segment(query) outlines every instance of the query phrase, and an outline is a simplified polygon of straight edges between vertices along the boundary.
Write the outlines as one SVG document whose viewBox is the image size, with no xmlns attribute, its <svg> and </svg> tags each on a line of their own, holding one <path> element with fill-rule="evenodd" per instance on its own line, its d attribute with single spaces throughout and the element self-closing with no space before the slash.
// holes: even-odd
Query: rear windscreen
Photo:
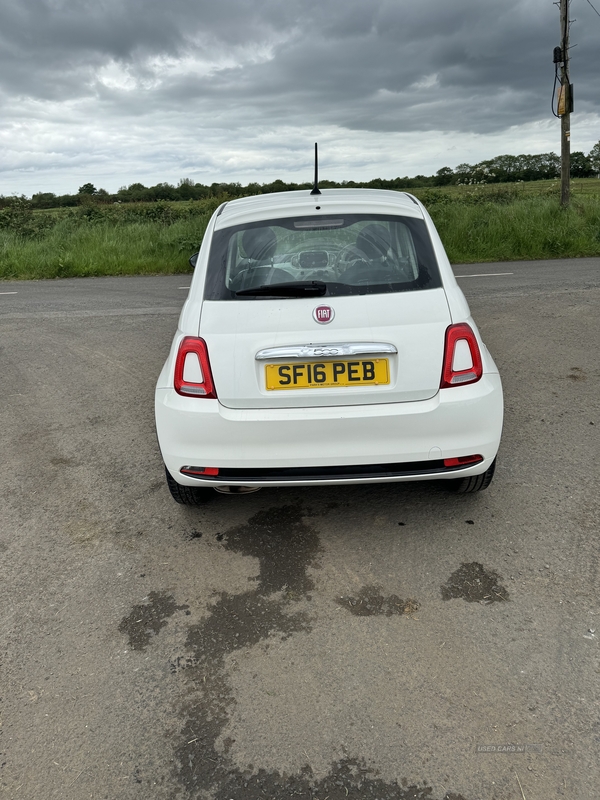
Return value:
<svg viewBox="0 0 600 800">
<path fill-rule="evenodd" d="M 407 217 L 380 215 L 353 214 L 279 219 L 229 227 L 214 232 L 211 247 L 205 291 L 206 300 L 263 299 L 277 295 L 277 288 L 289 283 L 287 295 L 293 294 L 293 285 L 314 281 L 325 283 L 324 296 L 399 292 L 439 288 L 441 283 L 433 249 L 424 220 Z M 253 290 L 271 286 L 274 293 L 251 294 Z"/>
</svg>

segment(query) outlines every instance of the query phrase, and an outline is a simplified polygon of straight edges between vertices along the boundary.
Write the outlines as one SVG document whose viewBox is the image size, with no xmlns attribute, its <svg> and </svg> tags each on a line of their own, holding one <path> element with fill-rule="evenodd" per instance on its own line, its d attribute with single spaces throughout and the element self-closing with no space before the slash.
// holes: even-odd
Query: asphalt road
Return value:
<svg viewBox="0 0 600 800">
<path fill-rule="evenodd" d="M 454 497 L 428 483 L 265 491 L 242 497 L 218 496 L 201 510 L 178 507 L 167 493 L 153 427 L 153 389 L 186 294 L 189 276 L 91 279 L 0 283 L 0 602 L 0 790 L 6 798 L 153 800 L 292 798 L 410 800 L 588 800 L 597 797 L 600 780 L 599 426 L 600 258 L 565 261 L 472 265 L 455 268 L 484 337 L 499 366 L 505 385 L 507 422 L 493 486 L 479 495 Z"/>
</svg>

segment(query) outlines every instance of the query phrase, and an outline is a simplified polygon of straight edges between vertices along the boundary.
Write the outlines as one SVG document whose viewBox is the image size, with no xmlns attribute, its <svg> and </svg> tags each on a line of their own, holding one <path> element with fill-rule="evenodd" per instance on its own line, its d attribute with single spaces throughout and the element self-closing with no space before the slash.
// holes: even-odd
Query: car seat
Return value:
<svg viewBox="0 0 600 800">
<path fill-rule="evenodd" d="M 277 248 L 277 238 L 273 230 L 269 226 L 260 228 L 249 228 L 242 234 L 241 248 L 246 258 L 240 263 L 238 273 L 230 283 L 229 288 L 233 291 L 239 291 L 256 286 L 288 282 L 294 279 L 291 273 L 273 266 L 272 260 Z"/>
</svg>

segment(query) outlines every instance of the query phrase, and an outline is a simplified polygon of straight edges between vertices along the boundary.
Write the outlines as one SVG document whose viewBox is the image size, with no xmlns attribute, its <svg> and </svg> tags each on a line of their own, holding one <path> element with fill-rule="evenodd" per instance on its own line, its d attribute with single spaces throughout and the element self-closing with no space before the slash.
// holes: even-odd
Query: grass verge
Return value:
<svg viewBox="0 0 600 800">
<path fill-rule="evenodd" d="M 25 201 L 20 201 L 0 212 L 0 279 L 36 279 L 87 276 L 182 273 L 189 271 L 188 258 L 199 246 L 211 214 L 226 197 L 186 203 L 156 203 L 102 206 L 93 204 L 69 211 L 33 212 Z M 583 183 L 575 188 L 569 209 L 559 208 L 556 183 L 540 182 L 536 194 L 528 184 L 516 184 L 417 190 L 415 194 L 423 200 L 432 216 L 452 263 L 461 263 L 566 257 L 600 256 L 600 195 L 594 183 Z"/>
</svg>

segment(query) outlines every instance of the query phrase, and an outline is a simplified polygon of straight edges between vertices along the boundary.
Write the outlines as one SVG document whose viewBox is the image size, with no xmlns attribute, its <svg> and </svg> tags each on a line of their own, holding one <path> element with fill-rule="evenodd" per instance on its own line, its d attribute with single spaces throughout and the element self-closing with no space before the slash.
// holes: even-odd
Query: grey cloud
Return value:
<svg viewBox="0 0 600 800">
<path fill-rule="evenodd" d="M 542 37 L 538 28 L 535 35 L 516 18 L 475 21 L 467 28 L 473 12 L 448 26 L 448 8 L 444 12 L 425 27 L 423 10 L 410 20 L 420 37 L 404 33 L 404 41 L 397 40 L 398 26 L 386 18 L 383 33 L 377 31 L 377 15 L 372 11 L 367 25 L 363 11 L 361 25 L 351 29 L 346 25 L 337 41 L 331 28 L 295 36 L 276 48 L 273 61 L 220 70 L 204 79 L 185 77 L 166 82 L 156 93 L 167 106 L 186 101 L 200 109 L 213 109 L 221 117 L 260 123 L 261 119 L 295 124 L 308 118 L 363 130 L 426 130 L 437 129 L 489 131 L 548 116 L 552 71 L 546 39 L 552 41 L 549 21 Z M 436 76 L 427 86 L 426 78 Z"/>
<path fill-rule="evenodd" d="M 27 154 L 16 132 L 31 124 L 39 130 L 38 151 L 43 152 L 44 119 L 63 127 L 66 141 L 76 141 L 84 121 L 93 120 L 97 137 L 76 145 L 78 154 L 88 148 L 90 163 L 109 163 L 125 152 L 143 151 L 149 162 L 186 164 L 186 146 L 173 147 L 183 127 L 200 141 L 211 139 L 211 154 L 203 155 L 201 147 L 190 162 L 208 169 L 220 163 L 218 142 L 243 142 L 250 165 L 262 164 L 260 153 L 272 148 L 271 164 L 285 163 L 287 142 L 295 131 L 337 130 L 337 135 L 365 132 L 366 136 L 440 131 L 491 136 L 518 126 L 549 123 L 553 75 L 552 50 L 559 40 L 558 11 L 549 0 L 451 0 L 200 0 L 4 0 L 0 6 L 0 135 L 2 144 L 17 153 L 15 162 L 25 169 Z M 600 20 L 584 0 L 572 0 L 573 73 L 577 112 L 600 115 L 598 91 Z M 38 162 L 63 164 L 69 161 L 68 149 L 53 132 L 51 139 L 52 157 Z M 275 133 L 278 145 L 265 144 L 264 133 Z M 129 129 L 135 130 L 136 145 L 129 140 Z M 438 158 L 446 158 L 443 142 Z M 125 131 L 121 145 L 116 131 Z"/>
<path fill-rule="evenodd" d="M 309 114 L 320 120 L 367 130 L 464 129 L 485 131 L 547 115 L 552 81 L 551 50 L 558 37 L 558 17 L 540 0 L 509 0 L 503 4 L 485 4 L 478 0 L 423 0 L 419 3 L 365 0 L 221 0 L 171 0 L 168 4 L 154 0 L 107 0 L 103 3 L 42 0 L 6 0 L 3 13 L 0 81 L 7 91 L 56 100 L 95 95 L 124 112 L 124 106 L 143 107 L 119 90 L 108 91 L 95 80 L 101 67 L 115 60 L 141 81 L 140 97 L 169 106 L 174 102 L 207 102 L 220 114 L 228 116 L 234 106 L 250 107 L 253 118 L 268 111 L 273 122 L 292 122 Z M 576 65 L 580 76 L 578 98 L 585 110 L 599 109 L 592 77 L 599 63 L 589 31 L 581 27 L 580 53 L 594 56 Z M 206 77 L 183 73 L 169 76 L 148 63 L 152 57 L 197 58 L 215 62 L 215 67 Z M 246 45 L 246 59 L 236 68 L 218 67 L 220 58 Z M 247 51 L 270 44 L 274 56 L 261 64 L 247 59 Z M 413 85 L 435 74 L 437 82 L 417 88 Z M 142 83 L 154 77 L 156 85 L 148 90 Z M 380 91 L 391 92 L 383 103 Z"/>
<path fill-rule="evenodd" d="M 229 0 L 194 2 L 187 0 L 171 0 L 167 3 L 156 0 L 107 0 L 103 3 L 80 0 L 60 2 L 44 0 L 5 0 L 0 11 L 0 82 L 6 89 L 41 98 L 68 98 L 89 94 L 90 77 L 104 64 L 114 60 L 131 66 L 134 71 L 143 69 L 144 59 L 153 56 L 169 56 L 175 58 L 194 52 L 213 52 L 231 45 L 268 39 L 272 32 L 289 24 L 289 16 L 280 11 L 286 4 L 274 2 L 233 2 Z M 263 14 L 252 13 L 258 6 Z"/>
</svg>

